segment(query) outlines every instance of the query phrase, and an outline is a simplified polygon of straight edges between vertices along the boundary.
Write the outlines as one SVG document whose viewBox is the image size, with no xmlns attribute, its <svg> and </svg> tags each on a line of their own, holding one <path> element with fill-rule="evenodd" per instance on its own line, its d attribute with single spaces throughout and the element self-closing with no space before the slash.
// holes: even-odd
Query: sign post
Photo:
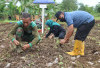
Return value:
<svg viewBox="0 0 100 68">
<path fill-rule="evenodd" d="M 42 33 L 44 33 L 44 18 L 45 8 L 47 8 L 47 5 L 45 4 L 40 4 L 41 5 L 39 5 L 41 9 L 42 7 Z"/>
<path fill-rule="evenodd" d="M 41 9 L 42 7 L 42 33 L 44 33 L 44 18 L 45 8 L 47 8 L 47 4 L 51 4 L 55 3 L 54 0 L 34 0 L 33 4 L 34 3 L 37 4 L 41 4 L 39 5 Z"/>
</svg>

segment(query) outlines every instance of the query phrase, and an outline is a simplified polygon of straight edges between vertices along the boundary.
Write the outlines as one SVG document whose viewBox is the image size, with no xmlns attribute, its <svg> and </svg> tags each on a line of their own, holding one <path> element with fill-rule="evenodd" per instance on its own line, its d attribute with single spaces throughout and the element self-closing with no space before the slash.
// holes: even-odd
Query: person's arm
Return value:
<svg viewBox="0 0 100 68">
<path fill-rule="evenodd" d="M 29 43 L 30 47 L 32 47 L 32 46 L 37 44 L 39 40 L 39 36 L 37 28 L 37 26 L 33 27 L 32 33 L 34 36 L 34 40 L 33 38 L 32 42 Z"/>
<path fill-rule="evenodd" d="M 18 26 L 17 22 L 14 27 L 12 29 L 8 35 L 8 36 L 12 41 L 12 42 L 17 39 L 14 37 L 14 33 L 15 34 L 18 27 Z"/>
<path fill-rule="evenodd" d="M 67 25 L 68 25 L 68 30 L 64 39 L 66 40 L 67 43 L 69 39 L 72 35 L 74 30 L 74 26 L 73 23 L 74 25 L 73 19 L 70 14 L 67 14 L 65 17 Z"/>
<path fill-rule="evenodd" d="M 51 27 L 50 30 L 46 36 L 47 39 L 48 37 L 52 32 Z"/>
<path fill-rule="evenodd" d="M 73 24 L 71 24 L 68 28 L 68 30 L 65 36 L 65 38 L 60 41 L 60 44 L 68 43 L 69 39 L 72 35 L 74 30 Z"/>
<path fill-rule="evenodd" d="M 73 24 L 72 23 L 68 28 L 68 30 L 64 39 L 64 41 L 65 39 L 67 43 L 69 39 L 72 35 L 74 30 Z"/>
</svg>

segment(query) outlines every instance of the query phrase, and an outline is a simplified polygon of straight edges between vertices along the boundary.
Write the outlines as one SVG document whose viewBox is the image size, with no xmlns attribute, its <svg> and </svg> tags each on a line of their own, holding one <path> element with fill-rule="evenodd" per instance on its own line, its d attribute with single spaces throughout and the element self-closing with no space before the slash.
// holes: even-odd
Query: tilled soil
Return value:
<svg viewBox="0 0 100 68">
<path fill-rule="evenodd" d="M 72 51 L 74 43 L 74 37 L 75 33 L 74 33 L 69 42 L 70 43 L 67 43 L 63 45 L 60 45 L 62 46 L 56 44 L 56 40 L 57 41 L 54 37 L 53 39 L 43 38 L 38 45 L 35 45 L 31 48 L 27 50 L 22 53 L 18 53 L 11 50 L 11 46 L 12 48 L 10 41 L 7 37 L 8 34 L 14 25 L 15 24 L 0 24 L 0 68 L 100 68 L 100 23 L 96 23 L 98 24 L 95 24 L 94 28 L 93 28 L 85 41 L 85 56 L 71 56 L 65 53 L 66 52 Z"/>
</svg>

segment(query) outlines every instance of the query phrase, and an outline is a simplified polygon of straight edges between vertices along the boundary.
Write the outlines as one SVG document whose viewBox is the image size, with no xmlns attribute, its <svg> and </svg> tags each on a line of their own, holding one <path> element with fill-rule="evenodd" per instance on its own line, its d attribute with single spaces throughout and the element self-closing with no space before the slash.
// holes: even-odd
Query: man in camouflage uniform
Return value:
<svg viewBox="0 0 100 68">
<path fill-rule="evenodd" d="M 35 45 L 39 42 L 40 38 L 40 36 L 39 36 L 36 24 L 32 21 L 31 20 L 31 15 L 27 13 L 23 13 L 22 16 L 22 20 L 18 21 L 11 31 L 8 36 L 9 36 L 9 37 L 12 41 L 17 47 L 21 46 L 21 49 L 24 50 L 25 50 L 33 46 L 34 45 Z M 29 43 L 24 45 L 22 44 L 21 44 L 22 41 L 25 41 Z M 15 38 L 14 36 L 15 34 Z"/>
</svg>

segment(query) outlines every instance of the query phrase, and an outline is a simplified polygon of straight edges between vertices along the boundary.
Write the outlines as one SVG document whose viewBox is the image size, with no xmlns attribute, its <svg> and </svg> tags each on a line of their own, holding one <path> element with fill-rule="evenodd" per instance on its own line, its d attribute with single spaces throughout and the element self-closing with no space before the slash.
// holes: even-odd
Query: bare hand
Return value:
<svg viewBox="0 0 100 68">
<path fill-rule="evenodd" d="M 69 41 L 69 39 L 67 39 L 65 43 L 68 43 Z"/>
<path fill-rule="evenodd" d="M 50 39 L 53 37 L 51 36 L 47 37 Z"/>
<path fill-rule="evenodd" d="M 52 35 L 47 38 L 52 39 L 54 35 Z"/>
<path fill-rule="evenodd" d="M 46 36 L 43 36 L 43 38 L 46 38 Z"/>
<path fill-rule="evenodd" d="M 22 49 L 25 50 L 29 48 L 30 46 L 31 45 L 27 44 L 25 45 L 24 45 Z"/>
<path fill-rule="evenodd" d="M 15 40 L 13 41 L 15 45 L 19 45 L 19 41 Z"/>
<path fill-rule="evenodd" d="M 61 41 L 60 39 L 60 44 L 65 44 L 66 42 L 65 38 L 64 40 L 63 38 Z"/>
</svg>

